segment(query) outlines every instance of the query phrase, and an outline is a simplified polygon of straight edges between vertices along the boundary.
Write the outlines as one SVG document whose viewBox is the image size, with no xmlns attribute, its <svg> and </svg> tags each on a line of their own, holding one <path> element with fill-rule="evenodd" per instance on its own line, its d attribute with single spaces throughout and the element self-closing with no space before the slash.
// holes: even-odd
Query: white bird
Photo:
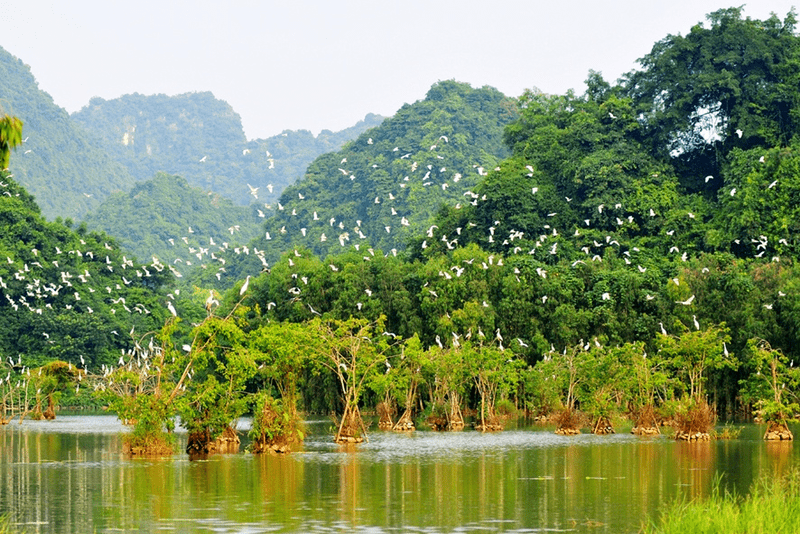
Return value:
<svg viewBox="0 0 800 534">
<path fill-rule="evenodd" d="M 697 320 L 695 315 L 692 316 L 693 320 L 693 323 L 696 329 L 696 330 L 700 330 L 700 326 L 698 321 Z"/>
<path fill-rule="evenodd" d="M 730 192 L 730 196 L 733 197 L 736 193 L 737 189 L 736 188 L 732 188 L 732 190 Z"/>
<path fill-rule="evenodd" d="M 661 333 L 666 336 L 667 335 L 668 335 L 666 330 L 665 329 L 662 322 L 657 323 L 660 325 Z"/>
<path fill-rule="evenodd" d="M 240 289 L 240 295 L 244 295 L 245 291 L 246 292 L 249 285 L 250 277 L 250 275 L 248 275 L 244 283 Z"/>
<path fill-rule="evenodd" d="M 691 305 L 695 298 L 695 295 L 691 295 L 687 300 L 683 301 L 676 301 L 675 303 L 679 304 L 686 305 L 686 306 Z"/>
<path fill-rule="evenodd" d="M 171 301 L 168 301 L 167 304 L 168 309 L 172 315 L 177 317 L 177 313 Z"/>
</svg>

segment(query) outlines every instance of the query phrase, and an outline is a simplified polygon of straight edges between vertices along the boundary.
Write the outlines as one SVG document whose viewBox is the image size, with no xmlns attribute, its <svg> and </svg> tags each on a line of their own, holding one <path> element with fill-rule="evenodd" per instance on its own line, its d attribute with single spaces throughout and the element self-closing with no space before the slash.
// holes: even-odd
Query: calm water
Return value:
<svg viewBox="0 0 800 534">
<path fill-rule="evenodd" d="M 637 532 L 643 521 L 680 493 L 690 496 L 707 495 L 719 475 L 728 486 L 745 493 L 755 477 L 782 473 L 798 461 L 798 445 L 762 442 L 763 427 L 748 425 L 739 440 L 694 444 L 678 443 L 666 438 L 639 438 L 629 435 L 561 437 L 535 426 L 484 435 L 476 432 L 442 433 L 420 431 L 407 435 L 376 431 L 369 434 L 370 441 L 349 452 L 333 445 L 328 421 L 310 421 L 310 434 L 302 451 L 286 456 L 223 455 L 204 461 L 190 461 L 182 454 L 166 460 L 128 460 L 121 455 L 123 429 L 114 416 L 60 416 L 56 421 L 12 423 L 0 429 L 0 513 L 11 513 L 15 527 L 26 532 L 436 532 L 494 531 L 515 532 Z"/>
</svg>

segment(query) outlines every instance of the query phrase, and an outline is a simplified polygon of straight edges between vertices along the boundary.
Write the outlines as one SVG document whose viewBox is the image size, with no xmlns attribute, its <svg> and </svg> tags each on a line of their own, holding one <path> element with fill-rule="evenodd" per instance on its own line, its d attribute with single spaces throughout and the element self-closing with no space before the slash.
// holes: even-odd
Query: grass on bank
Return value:
<svg viewBox="0 0 800 534">
<path fill-rule="evenodd" d="M 769 478 L 765 477 L 754 483 L 750 493 L 746 498 L 725 491 L 721 492 L 719 480 L 709 498 L 690 501 L 680 500 L 669 506 L 663 514 L 643 527 L 642 532 L 646 534 L 668 534 L 679 533 L 708 534 L 717 533 L 732 534 L 736 533 L 759 534 L 775 533 L 786 534 L 800 532 L 800 471 L 793 470 L 783 478 Z"/>
</svg>

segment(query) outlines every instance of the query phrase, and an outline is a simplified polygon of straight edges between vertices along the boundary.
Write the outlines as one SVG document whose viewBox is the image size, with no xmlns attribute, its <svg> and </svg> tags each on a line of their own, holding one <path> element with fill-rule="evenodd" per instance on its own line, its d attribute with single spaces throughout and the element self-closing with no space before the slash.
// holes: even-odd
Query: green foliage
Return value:
<svg viewBox="0 0 800 534">
<path fill-rule="evenodd" d="M 726 151 L 734 147 L 746 148 L 761 145 L 787 144 L 795 134 L 798 125 L 795 110 L 797 105 L 798 41 L 794 32 L 796 21 L 795 12 L 789 12 L 783 22 L 775 15 L 764 21 L 742 18 L 742 7 L 719 10 L 708 15 L 709 28 L 696 24 L 686 36 L 670 35 L 655 44 L 651 52 L 639 61 L 643 70 L 629 74 L 625 86 L 637 105 L 637 110 L 645 114 L 647 134 L 663 153 L 676 152 L 690 160 L 693 153 L 702 153 L 707 145 L 719 145 Z"/>
<path fill-rule="evenodd" d="M 782 424 L 796 419 L 796 414 L 800 412 L 800 400 L 797 393 L 800 382 L 800 369 L 794 367 L 794 362 L 779 350 L 773 349 L 767 341 L 753 339 L 748 342 L 746 349 L 750 354 L 747 378 L 741 381 L 743 401 L 752 405 L 760 411 L 765 421 Z"/>
<path fill-rule="evenodd" d="M 23 122 L 17 117 L 13 117 L 5 114 L 0 120 L 0 170 L 7 170 L 9 163 L 11 150 L 22 144 L 22 136 Z"/>
<path fill-rule="evenodd" d="M 735 369 L 739 363 L 735 356 L 729 353 L 725 347 L 725 343 L 730 342 L 729 331 L 723 324 L 718 326 L 710 326 L 703 330 L 690 331 L 687 329 L 678 336 L 658 334 L 657 345 L 661 356 L 672 369 L 682 385 L 686 388 L 689 398 L 698 403 L 705 401 L 705 384 L 708 379 L 708 372 L 726 368 Z"/>
<path fill-rule="evenodd" d="M 175 441 L 173 430 L 179 407 L 177 401 L 182 400 L 186 379 L 189 374 L 190 364 L 178 361 L 179 354 L 175 349 L 171 339 L 177 327 L 177 321 L 168 321 L 157 335 L 149 334 L 134 339 L 134 347 L 121 357 L 117 368 L 107 368 L 97 386 L 96 393 L 120 419 L 123 423 L 132 427 L 131 433 L 126 436 L 126 450 L 134 455 L 171 454 Z"/>
<path fill-rule="evenodd" d="M 266 391 L 262 391 L 257 394 L 253 410 L 253 424 L 249 434 L 254 443 L 253 452 L 264 452 L 268 446 L 279 446 L 304 440 L 304 434 L 300 428 L 296 415 L 292 415 L 292 410 L 287 407 L 284 400 L 271 397 Z"/>
<path fill-rule="evenodd" d="M 249 409 L 245 388 L 247 383 L 256 374 L 256 357 L 247 347 L 245 335 L 231 314 L 223 318 L 210 316 L 192 331 L 193 341 L 190 351 L 176 360 L 182 367 L 191 368 L 191 378 L 185 386 L 185 401 L 177 404 L 178 413 L 184 425 L 190 433 L 200 433 L 213 440 L 218 437 Z"/>
<path fill-rule="evenodd" d="M 245 244 L 259 233 L 259 218 L 254 210 L 238 206 L 216 194 L 209 194 L 191 186 L 181 177 L 158 173 L 152 179 L 138 183 L 127 193 L 114 193 L 86 217 L 85 221 L 88 228 L 105 232 L 116 237 L 124 248 L 140 258 L 158 257 L 164 263 L 173 265 L 187 275 L 198 266 L 213 270 L 212 277 L 222 265 L 214 260 L 225 248 L 225 242 L 231 248 Z"/>
<path fill-rule="evenodd" d="M 56 359 L 95 369 L 115 362 L 120 351 L 131 349 L 131 342 L 124 335 L 133 329 L 140 331 L 153 330 L 168 314 L 160 301 L 172 282 L 164 264 L 141 265 L 128 258 L 108 235 L 88 231 L 82 226 L 74 231 L 58 221 L 48 222 L 44 220 L 31 196 L 7 173 L 0 173 L 0 218 L 3 228 L 0 238 L 0 281 L 0 353 L 5 357 L 22 355 L 23 365 L 38 366 Z"/>
<path fill-rule="evenodd" d="M 798 513 L 800 509 L 800 478 L 797 471 L 791 471 L 785 475 L 777 477 L 763 478 L 754 482 L 747 496 L 741 496 L 721 490 L 721 481 L 717 480 L 709 497 L 689 501 L 682 496 L 666 508 L 659 518 L 644 526 L 641 532 L 666 534 L 690 532 L 702 532 L 710 534 L 734 532 L 791 532 L 799 520 Z"/>
</svg>

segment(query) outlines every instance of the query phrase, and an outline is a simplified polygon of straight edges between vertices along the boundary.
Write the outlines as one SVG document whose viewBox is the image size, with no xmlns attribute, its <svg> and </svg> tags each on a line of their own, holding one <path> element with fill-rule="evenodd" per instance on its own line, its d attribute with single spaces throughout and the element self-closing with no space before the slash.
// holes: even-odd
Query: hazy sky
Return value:
<svg viewBox="0 0 800 534">
<path fill-rule="evenodd" d="M 548 93 L 562 93 L 571 88 L 582 94 L 588 69 L 600 71 L 609 82 L 636 67 L 635 60 L 649 52 L 655 42 L 670 34 L 685 34 L 708 13 L 732 5 L 719 0 L 623 0 L 555 2 L 534 0 L 342 1 L 205 1 L 137 0 L 133 2 L 0 0 L 0 45 L 29 65 L 40 87 L 71 113 L 86 105 L 93 96 L 111 99 L 131 93 L 172 95 L 195 91 L 210 91 L 218 98 L 226 101 L 240 114 L 248 139 L 269 137 L 285 129 L 338 130 L 352 125 L 370 112 L 391 116 L 401 105 L 422 99 L 432 83 L 450 78 L 477 86 L 490 85 L 510 96 L 518 96 L 527 88 L 536 87 Z M 745 5 L 744 15 L 763 20 L 774 11 L 782 20 L 797 0 L 762 0 Z"/>
</svg>

